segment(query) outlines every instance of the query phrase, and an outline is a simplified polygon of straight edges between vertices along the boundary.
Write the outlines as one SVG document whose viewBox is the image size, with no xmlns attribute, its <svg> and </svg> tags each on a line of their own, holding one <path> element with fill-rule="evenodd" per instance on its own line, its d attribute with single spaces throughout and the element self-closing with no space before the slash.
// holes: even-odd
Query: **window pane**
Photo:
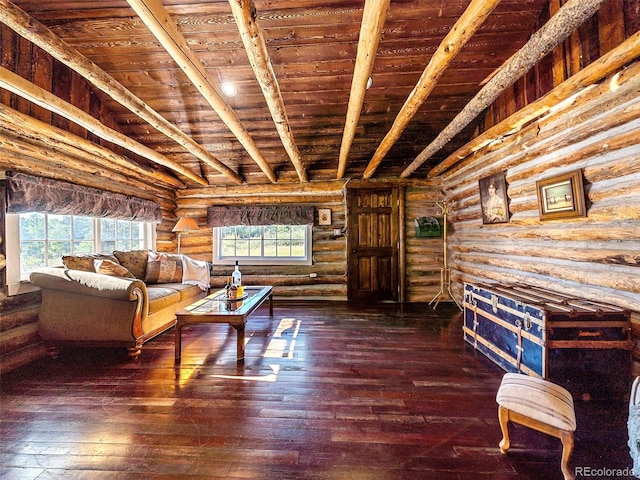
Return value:
<svg viewBox="0 0 640 480">
<path fill-rule="evenodd" d="M 73 216 L 73 238 L 75 241 L 84 240 L 89 240 L 93 239 L 93 220 L 89 217 L 81 217 Z"/>
<path fill-rule="evenodd" d="M 250 231 L 249 234 L 250 238 L 255 239 L 261 239 L 262 237 L 262 227 L 258 226 L 252 226 L 254 227 L 250 227 Z"/>
<path fill-rule="evenodd" d="M 110 253 L 116 250 L 116 244 L 114 240 L 110 240 L 106 241 L 102 240 L 100 246 L 100 252 L 103 253 Z"/>
<path fill-rule="evenodd" d="M 100 219 L 100 236 L 103 241 L 111 240 L 115 240 L 115 227 L 116 223 L 115 220 L 107 219 Z"/>
<path fill-rule="evenodd" d="M 239 239 L 246 239 L 250 238 L 250 233 L 251 227 L 247 226 L 237 226 L 236 229 L 236 237 Z"/>
<path fill-rule="evenodd" d="M 304 239 L 306 235 L 306 227 L 303 225 L 296 225 L 291 227 L 291 237 L 293 238 L 300 239 Z"/>
<path fill-rule="evenodd" d="M 277 255 L 280 256 L 290 256 L 290 242 L 288 241 L 278 241 L 277 244 Z"/>
<path fill-rule="evenodd" d="M 65 215 L 66 216 L 58 215 L 48 215 L 47 230 L 48 239 L 53 240 L 70 240 L 71 236 L 71 216 Z"/>
<path fill-rule="evenodd" d="M 92 253 L 93 251 L 93 241 L 74 241 L 73 244 L 73 254 Z"/>
<path fill-rule="evenodd" d="M 271 225 L 269 226 L 265 226 L 264 229 L 264 238 L 273 239 L 275 239 L 277 234 L 277 226 Z"/>
<path fill-rule="evenodd" d="M 118 220 L 116 224 L 117 236 L 117 240 L 129 240 L 131 237 L 131 222 L 129 221 Z"/>
<path fill-rule="evenodd" d="M 291 243 L 291 255 L 295 257 L 304 257 L 305 253 L 305 246 L 303 241 L 299 241 L 297 240 Z"/>
<path fill-rule="evenodd" d="M 46 266 L 45 259 L 45 242 L 43 241 L 20 242 L 20 261 L 21 273 L 28 273 L 38 268 Z"/>
<path fill-rule="evenodd" d="M 38 240 L 42 240 L 46 237 L 45 232 L 45 215 L 37 213 L 30 213 L 26 214 L 20 214 L 19 218 L 20 228 L 20 237 L 21 241 Z"/>
<path fill-rule="evenodd" d="M 249 246 L 250 250 L 248 255 L 254 257 L 258 257 L 262 256 L 262 241 L 263 240 L 260 239 L 256 240 L 250 240 L 249 242 Z"/>
<path fill-rule="evenodd" d="M 47 244 L 47 258 L 50 266 L 57 261 L 55 259 L 61 259 L 62 256 L 71 254 L 71 241 L 49 241 Z"/>
<path fill-rule="evenodd" d="M 249 254 L 249 241 L 247 240 L 237 240 L 236 243 L 236 256 L 248 256 Z"/>
<path fill-rule="evenodd" d="M 232 238 L 231 240 L 222 240 L 221 245 L 221 255 L 224 256 L 228 256 L 232 257 L 236 256 L 235 251 L 235 242 Z"/>
<path fill-rule="evenodd" d="M 277 253 L 276 248 L 276 241 L 274 240 L 265 240 L 264 243 L 264 256 L 267 257 L 276 257 Z"/>
<path fill-rule="evenodd" d="M 289 238 L 290 236 L 291 227 L 287 225 L 281 225 L 277 226 L 277 237 L 280 238 Z"/>
</svg>

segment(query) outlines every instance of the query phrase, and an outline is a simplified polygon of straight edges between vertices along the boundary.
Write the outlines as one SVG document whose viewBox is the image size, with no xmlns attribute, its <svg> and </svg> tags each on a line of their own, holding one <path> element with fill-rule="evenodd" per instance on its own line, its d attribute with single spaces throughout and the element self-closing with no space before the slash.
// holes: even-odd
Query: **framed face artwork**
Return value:
<svg viewBox="0 0 640 480">
<path fill-rule="evenodd" d="M 585 199 L 581 169 L 542 180 L 536 182 L 538 199 L 539 215 L 541 220 L 546 220 L 586 216 Z"/>
<path fill-rule="evenodd" d="M 482 212 L 482 216 L 483 224 L 505 223 L 509 222 L 509 217 L 507 188 L 504 171 L 496 174 L 480 179 L 479 184 Z"/>
<path fill-rule="evenodd" d="M 319 210 L 318 208 L 318 224 L 321 225 L 331 225 L 331 209 L 320 208 Z"/>
</svg>

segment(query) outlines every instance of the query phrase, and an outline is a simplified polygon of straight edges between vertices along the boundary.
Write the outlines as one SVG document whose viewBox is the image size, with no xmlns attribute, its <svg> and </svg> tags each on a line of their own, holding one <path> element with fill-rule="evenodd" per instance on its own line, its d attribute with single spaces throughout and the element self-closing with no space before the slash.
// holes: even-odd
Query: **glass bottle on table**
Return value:
<svg viewBox="0 0 640 480">
<path fill-rule="evenodd" d="M 232 274 L 232 285 L 236 287 L 237 291 L 237 296 L 238 298 L 242 297 L 243 292 L 242 281 L 242 275 L 239 268 L 239 263 L 236 259 L 235 266 L 235 268 Z"/>
</svg>

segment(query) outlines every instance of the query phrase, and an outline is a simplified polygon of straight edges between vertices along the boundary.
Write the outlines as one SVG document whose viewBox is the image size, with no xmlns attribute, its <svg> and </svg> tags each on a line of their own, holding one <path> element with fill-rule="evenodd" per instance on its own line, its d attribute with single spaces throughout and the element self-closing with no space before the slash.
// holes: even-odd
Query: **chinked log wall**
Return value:
<svg viewBox="0 0 640 480">
<path fill-rule="evenodd" d="M 636 60 L 583 89 L 580 94 L 562 103 L 518 132 L 503 131 L 499 139 L 473 153 L 469 152 L 443 178 L 447 198 L 454 203 L 451 221 L 456 226 L 449 239 L 454 294 L 461 298 L 463 282 L 482 282 L 491 281 L 527 284 L 624 307 L 632 311 L 632 328 L 636 340 L 640 335 L 640 146 L 640 64 L 634 52 Z M 587 217 L 543 221 L 539 219 L 536 181 L 579 169 L 584 179 Z M 478 179 L 505 171 L 511 217 L 509 223 L 482 225 Z M 617 47 L 616 54 L 629 54 L 628 42 Z M 488 115 L 494 115 L 500 103 L 496 103 Z M 636 346 L 635 359 L 640 358 L 640 350 Z M 501 104 L 516 103 L 506 98 Z"/>
<path fill-rule="evenodd" d="M 317 208 L 329 208 L 332 212 L 332 224 L 328 226 L 318 226 L 317 217 L 313 228 L 313 264 L 309 266 L 262 266 L 242 265 L 243 278 L 246 283 L 274 285 L 275 296 L 327 299 L 347 299 L 347 270 L 346 237 L 334 235 L 334 229 L 345 227 L 346 223 L 344 180 L 290 185 L 285 184 L 215 188 L 193 188 L 178 192 L 178 216 L 188 216 L 194 218 L 202 228 L 202 232 L 183 236 L 181 242 L 181 252 L 201 260 L 212 261 L 212 230 L 205 227 L 207 207 L 214 205 L 257 205 L 282 204 L 309 205 Z M 413 221 L 416 217 L 427 215 L 437 217 L 439 211 L 433 201 L 443 198 L 441 191 L 435 188 L 410 186 L 406 188 L 405 225 L 407 252 L 406 259 L 408 301 L 430 301 L 439 289 L 440 269 L 442 258 L 442 239 L 415 238 Z M 229 266 L 215 266 L 212 282 L 214 286 L 221 286 L 231 270 Z M 159 249 L 173 249 L 175 238 L 169 230 L 158 234 Z M 310 277 L 311 272 L 317 274 L 315 278 Z"/>
</svg>

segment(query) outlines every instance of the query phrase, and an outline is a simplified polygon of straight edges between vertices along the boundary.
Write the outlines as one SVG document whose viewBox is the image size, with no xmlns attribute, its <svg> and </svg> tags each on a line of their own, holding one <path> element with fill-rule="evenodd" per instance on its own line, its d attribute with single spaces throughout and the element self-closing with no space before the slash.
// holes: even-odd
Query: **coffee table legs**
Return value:
<svg viewBox="0 0 640 480">
<path fill-rule="evenodd" d="M 182 325 L 178 323 L 175 327 L 175 363 L 179 365 L 181 358 L 181 339 Z"/>
<path fill-rule="evenodd" d="M 233 327 L 237 332 L 237 363 L 244 363 L 245 345 L 245 327 L 244 323 L 240 325 L 233 325 Z"/>
</svg>

